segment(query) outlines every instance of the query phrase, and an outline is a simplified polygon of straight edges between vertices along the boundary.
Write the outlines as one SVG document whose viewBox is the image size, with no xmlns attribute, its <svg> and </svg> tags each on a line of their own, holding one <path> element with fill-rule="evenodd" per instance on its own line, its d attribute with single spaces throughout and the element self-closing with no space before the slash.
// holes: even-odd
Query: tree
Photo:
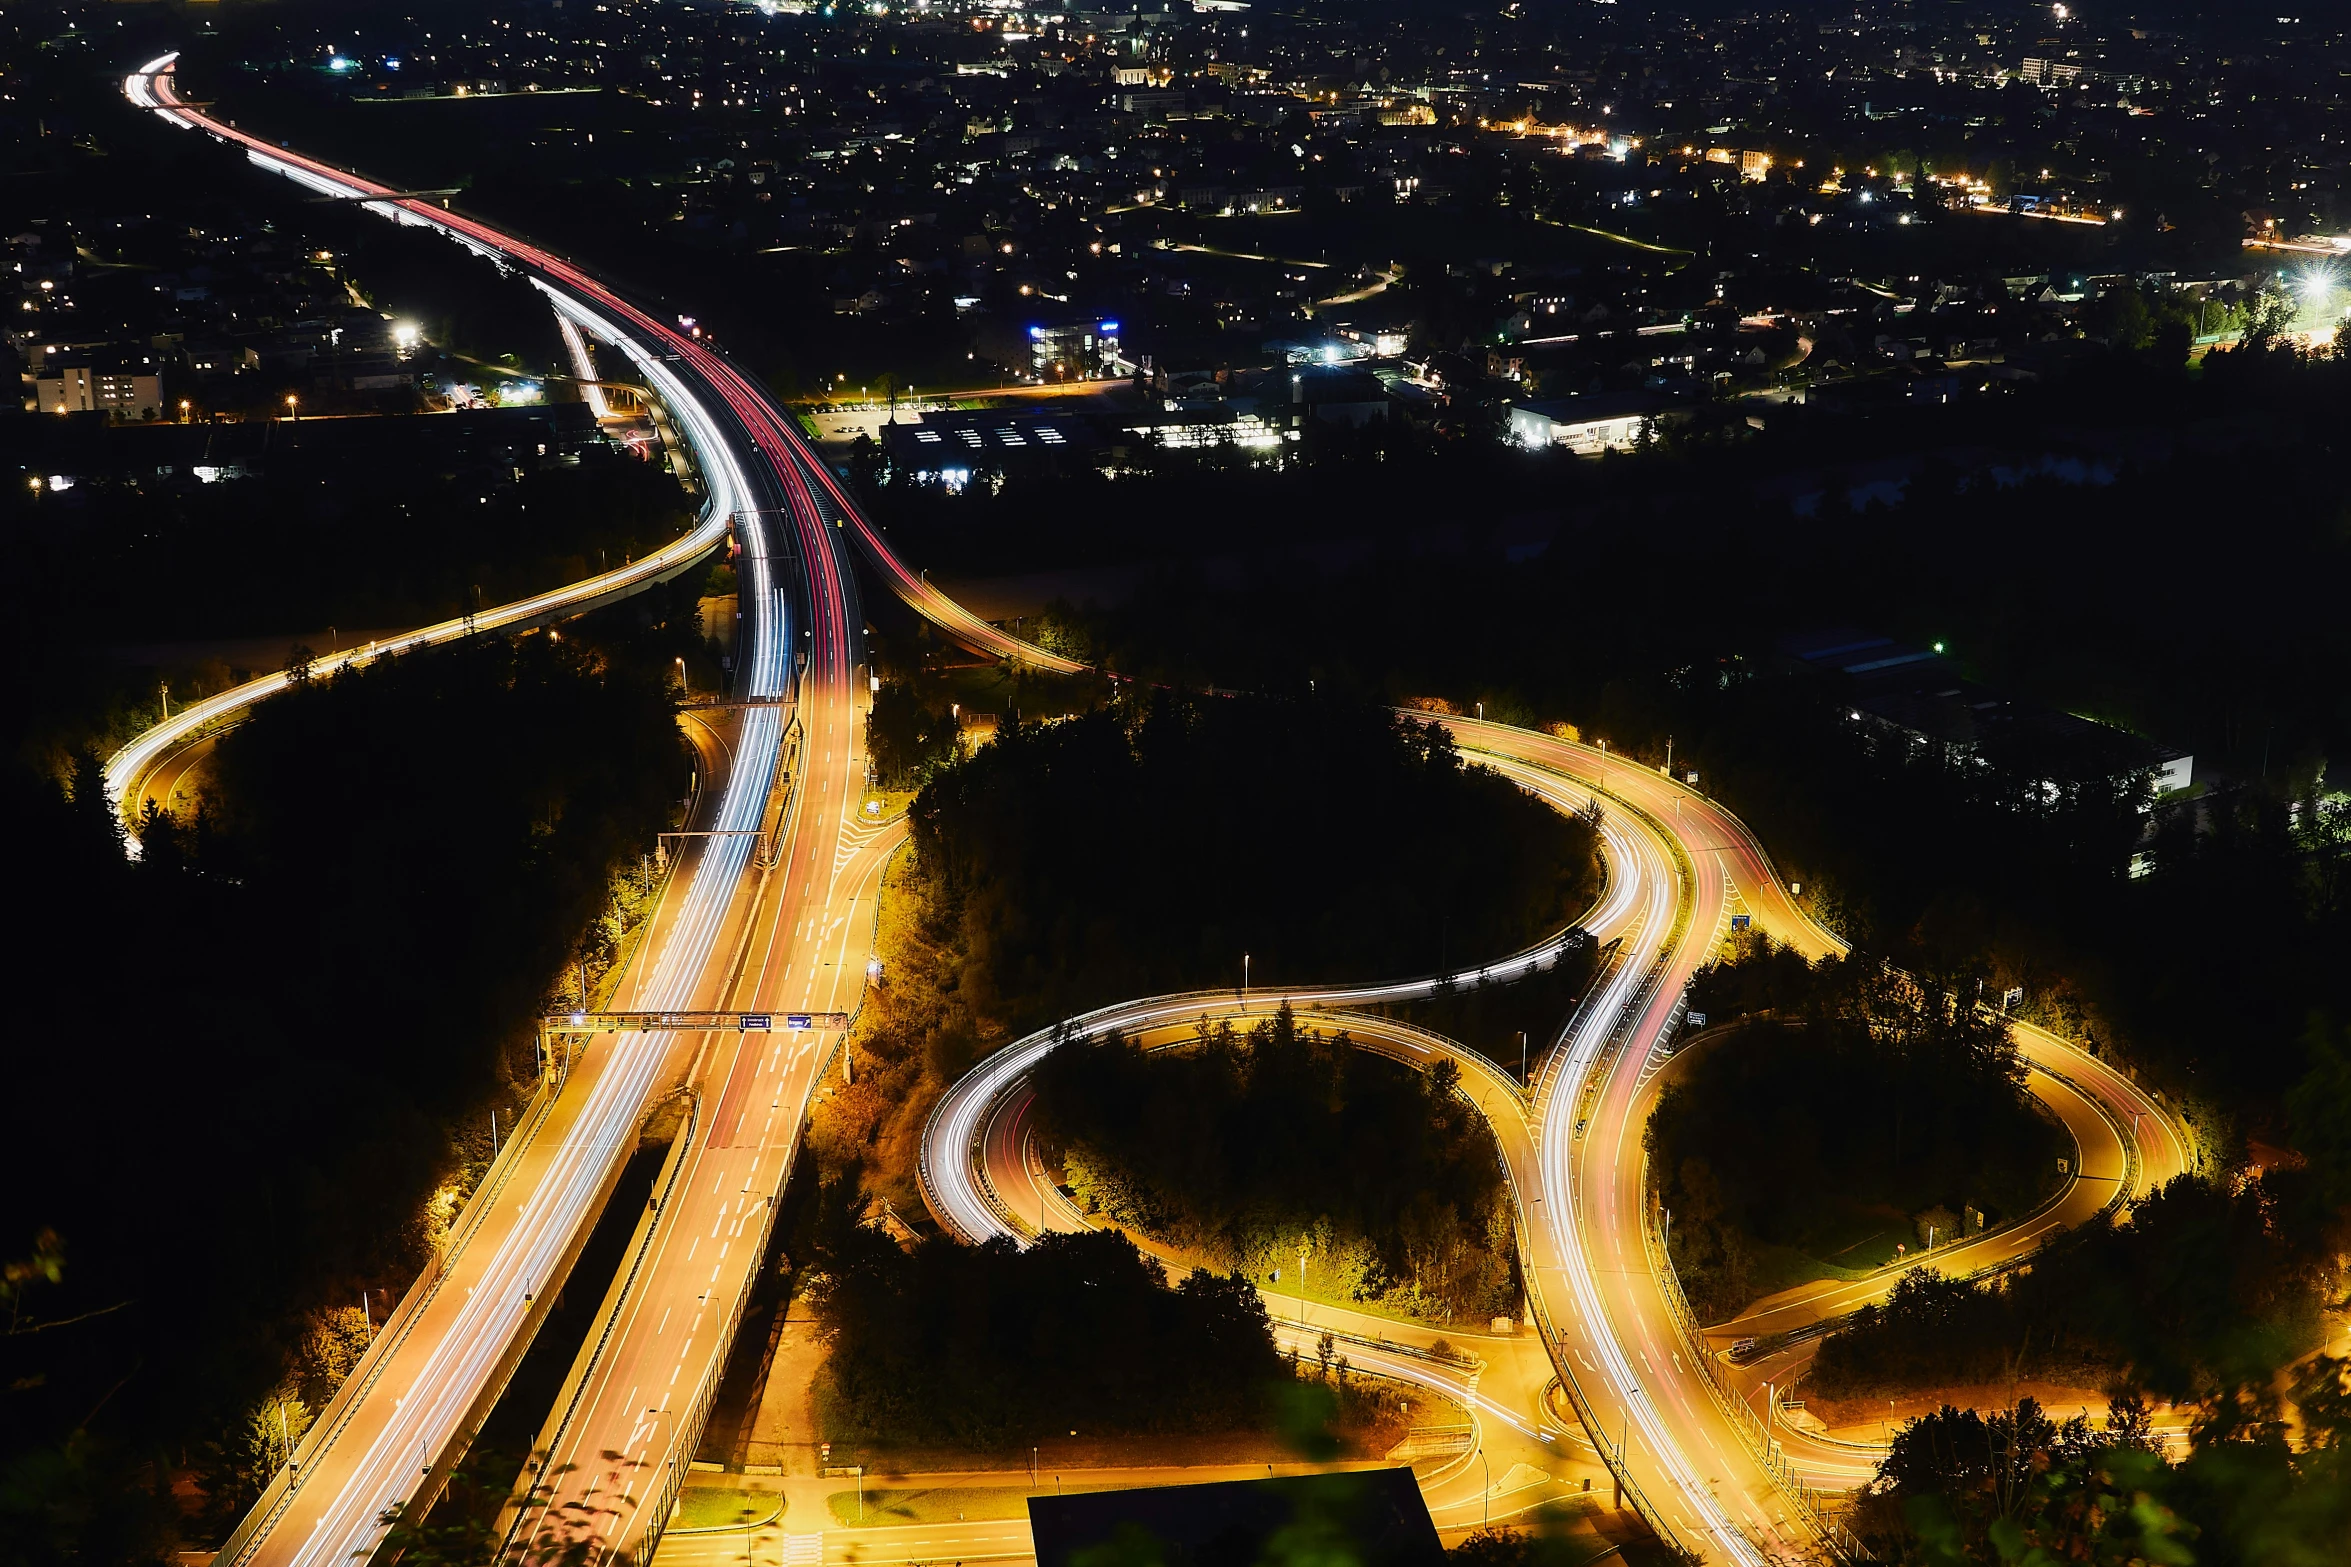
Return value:
<svg viewBox="0 0 2351 1567">
<path fill-rule="evenodd" d="M 2190 1563 L 2193 1532 L 2161 1499 L 2172 1473 L 2162 1457 L 2146 1448 L 2140 1410 L 2110 1409 L 2110 1423 L 2124 1428 L 2121 1437 L 2099 1432 L 2078 1414 L 2059 1425 L 2030 1397 L 1988 1416 L 1948 1406 L 1909 1422 L 1898 1432 L 1856 1511 L 1857 1530 L 1886 1558 L 1954 1567 L 1995 1561 L 2049 1567 L 2060 1561 L 2135 1567 Z"/>
<path fill-rule="evenodd" d="M 867 722 L 869 746 L 878 775 L 893 785 L 922 785 L 936 769 L 955 759 L 960 731 L 953 713 L 927 707 L 910 684 L 891 680 L 875 693 Z"/>
<path fill-rule="evenodd" d="M 250 1406 L 232 1428 L 206 1442 L 195 1467 L 206 1497 L 205 1512 L 213 1527 L 224 1530 L 245 1514 L 289 1460 L 315 1416 L 290 1380 Z"/>
<path fill-rule="evenodd" d="M 77 834 L 104 857 L 120 858 L 124 842 L 124 829 L 107 788 L 103 763 L 93 748 L 83 747 L 74 754 L 71 788 L 71 819 Z"/>
<path fill-rule="evenodd" d="M 2308 1068 L 2300 1081 L 2286 1096 L 2286 1107 L 2296 1149 L 2307 1160 L 2322 1199 L 2338 1207 L 2351 1206 L 2351 1030 L 2325 1017 L 2313 1015 L 2303 1036 Z"/>
<path fill-rule="evenodd" d="M 2291 332 L 2297 309 L 2291 294 L 2264 290 L 2256 295 L 2247 315 L 2240 346 L 2242 350 L 2257 353 L 2264 352 Z"/>
</svg>

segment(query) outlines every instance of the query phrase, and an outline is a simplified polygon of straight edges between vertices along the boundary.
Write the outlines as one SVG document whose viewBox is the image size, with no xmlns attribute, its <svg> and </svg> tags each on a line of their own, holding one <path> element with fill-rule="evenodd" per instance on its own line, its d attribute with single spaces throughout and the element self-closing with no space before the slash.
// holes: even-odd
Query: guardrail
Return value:
<svg viewBox="0 0 2351 1567">
<path fill-rule="evenodd" d="M 686 1414 L 675 1422 L 672 1461 L 651 1508 L 640 1514 L 651 1519 L 633 1556 L 636 1561 L 649 1561 L 655 1554 L 711 1415 L 737 1333 L 761 1271 L 757 1261 L 745 1273 L 718 1334 L 714 1354 L 695 1391 Z M 765 1259 L 780 1211 L 784 1185 L 789 1180 L 791 1161 L 788 1156 L 775 1192 L 766 1199 L 753 1257 Z"/>
<path fill-rule="evenodd" d="M 543 1463 L 554 1451 L 577 1414 L 589 1374 L 608 1346 L 619 1317 L 619 1308 L 634 1287 L 648 1257 L 656 1220 L 674 1194 L 699 1122 L 702 1096 L 696 1091 L 689 1094 L 685 1117 L 657 1176 L 627 1249 L 628 1266 L 610 1284 L 597 1318 L 603 1325 L 589 1354 L 577 1356 L 551 1407 L 550 1416 L 533 1448 L 532 1467 Z M 502 1509 L 497 1532 L 502 1543 L 500 1560 L 513 1548 L 513 1536 L 530 1513 L 529 1494 L 545 1481 L 541 1475 L 522 1499 L 510 1499 Z"/>
<path fill-rule="evenodd" d="M 1833 1550 L 1850 1561 L 1873 1560 L 1857 1538 L 1823 1511 L 1820 1493 L 1787 1460 L 1784 1447 L 1749 1406 L 1724 1384 L 1716 1353 L 1701 1337 L 1703 1330 L 1687 1300 L 1661 1235 L 1650 1221 L 1653 1206 L 1648 1178 L 1648 1157 L 1644 1153 L 1641 1172 L 1641 1236 L 1645 1258 L 1657 1280 L 1686 1355 L 1703 1378 L 1719 1409 L 1802 1515 L 1807 1526 Z"/>
<path fill-rule="evenodd" d="M 1681 841 L 1648 811 L 1599 784 L 1592 785 L 1633 818 L 1647 823 L 1669 851 L 1682 895 L 1676 899 L 1674 918 L 1653 962 L 1583 1076 L 1576 1109 L 1579 1128 L 1642 1017 L 1646 1015 L 1689 932 L 1693 916 L 1687 889 L 1694 885 L 1693 870 Z M 1613 1479 L 1636 1501 L 1636 1510 L 1674 1548 L 1689 1553 L 1638 1490 L 1629 1472 L 1622 1445 L 1612 1453 L 1568 1356 L 1564 1334 L 1547 1330 L 1545 1339 L 1564 1390 Z M 1805 1526 L 1831 1549 L 1857 1556 L 1860 1544 L 1822 1516 L 1810 1487 L 1786 1464 L 1783 1453 L 1759 1430 L 1751 1432 L 1733 1415 L 1732 1424 L 1739 1429 L 1767 1473 L 1794 1505 Z M 1644 1153 L 1642 1171 L 1644 1248 L 1685 1348 L 1717 1402 L 1729 1410 L 1737 1401 L 1726 1397 L 1710 1354 L 1694 1340 L 1695 1320 L 1667 1261 L 1654 1252 L 1646 1218 L 1647 1158 Z M 1686 996 L 1679 998 L 1651 1048 L 1667 1043 L 1686 1009 Z M 1538 1318 L 1546 1314 L 1538 1292 L 1529 1291 Z M 1728 912 L 1726 905 L 1713 936 L 1718 940 Z"/>
</svg>

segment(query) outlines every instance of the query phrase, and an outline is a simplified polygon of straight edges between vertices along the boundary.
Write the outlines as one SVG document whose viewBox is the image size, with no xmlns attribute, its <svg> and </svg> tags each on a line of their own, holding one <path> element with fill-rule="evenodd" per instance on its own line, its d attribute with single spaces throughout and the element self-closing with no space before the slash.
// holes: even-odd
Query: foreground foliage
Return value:
<svg viewBox="0 0 2351 1567">
<path fill-rule="evenodd" d="M 2034 1376 L 2122 1386 L 2176 1401 L 2204 1399 L 2265 1381 L 2318 1341 L 2329 1270 L 2327 1249 L 2315 1233 L 2300 1172 L 2281 1172 L 2233 1190 L 2185 1174 L 2130 1206 L 2127 1224 L 2104 1221 L 2062 1237 L 2036 1253 L 2030 1268 L 2007 1278 L 1972 1283 L 1921 1272 L 1902 1279 L 1883 1305 L 1867 1306 L 1821 1347 L 1806 1385 L 1831 1398 Z"/>
<path fill-rule="evenodd" d="M 2299 1385 L 2291 1422 L 2275 1392 L 2238 1389 L 2205 1405 L 2186 1457 L 2174 1458 L 2154 1438 L 2145 1408 L 2133 1397 L 2116 1398 L 2103 1431 L 2077 1416 L 2059 1424 L 2028 1397 L 1987 1416 L 1947 1407 L 1904 1425 L 1857 1510 L 1854 1525 L 1881 1560 L 1907 1567 L 2008 1563 L 2037 1567 L 2064 1562 L 2116 1567 L 2315 1567 L 2340 1562 L 2351 1531 L 2351 1393 L 2342 1359 L 2322 1358 Z"/>
</svg>

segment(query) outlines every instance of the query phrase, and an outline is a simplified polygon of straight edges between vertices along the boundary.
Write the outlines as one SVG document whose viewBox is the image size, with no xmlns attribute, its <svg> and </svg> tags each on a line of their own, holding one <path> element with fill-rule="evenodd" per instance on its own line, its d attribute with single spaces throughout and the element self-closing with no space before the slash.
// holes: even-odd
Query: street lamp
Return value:
<svg viewBox="0 0 2351 1567">
<path fill-rule="evenodd" d="M 288 394 L 285 399 L 289 420 L 298 420 L 298 398 L 296 394 Z"/>
</svg>

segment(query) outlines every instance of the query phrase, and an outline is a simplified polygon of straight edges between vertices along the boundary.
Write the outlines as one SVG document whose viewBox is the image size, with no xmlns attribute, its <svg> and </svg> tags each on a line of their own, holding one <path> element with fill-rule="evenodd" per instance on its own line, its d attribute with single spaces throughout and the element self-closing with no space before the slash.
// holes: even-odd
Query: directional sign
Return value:
<svg viewBox="0 0 2351 1567">
<path fill-rule="evenodd" d="M 738 1027 L 747 1031 L 760 1031 L 771 1030 L 773 1026 L 773 1014 L 761 1013 L 747 1013 L 740 1016 Z"/>
<path fill-rule="evenodd" d="M 812 1025 L 812 1015 L 804 1013 L 787 1014 L 786 1025 L 789 1030 L 808 1030 Z"/>
<path fill-rule="evenodd" d="M 1731 929 L 1736 930 L 1745 930 L 1750 927 L 1751 916 L 1747 914 L 1734 914 L 1731 918 Z"/>
</svg>

